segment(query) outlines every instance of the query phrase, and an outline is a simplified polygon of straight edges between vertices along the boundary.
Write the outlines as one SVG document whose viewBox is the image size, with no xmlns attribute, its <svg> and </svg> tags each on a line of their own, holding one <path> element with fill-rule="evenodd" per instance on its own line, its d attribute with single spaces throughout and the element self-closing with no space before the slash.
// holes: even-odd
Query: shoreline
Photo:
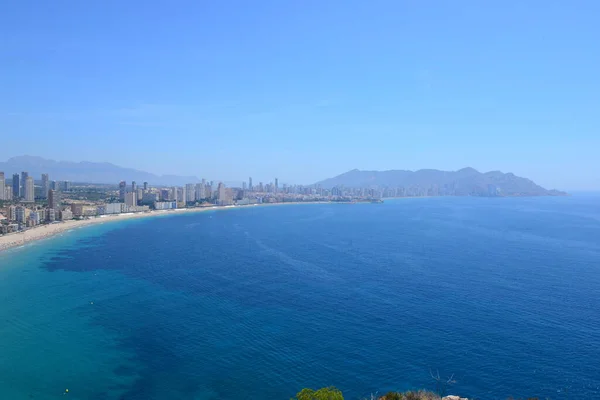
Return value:
<svg viewBox="0 0 600 400">
<path fill-rule="evenodd" d="M 280 203 L 267 203 L 233 206 L 210 206 L 189 208 L 185 208 L 170 210 L 155 210 L 147 212 L 114 214 L 101 216 L 97 216 L 86 219 L 64 221 L 41 225 L 23 231 L 7 234 L 0 236 L 0 254 L 8 250 L 30 244 L 53 237 L 64 232 L 74 229 L 92 225 L 136 219 L 153 217 L 170 216 L 192 213 L 233 209 L 292 204 L 327 204 L 336 202 L 282 202 Z"/>
</svg>

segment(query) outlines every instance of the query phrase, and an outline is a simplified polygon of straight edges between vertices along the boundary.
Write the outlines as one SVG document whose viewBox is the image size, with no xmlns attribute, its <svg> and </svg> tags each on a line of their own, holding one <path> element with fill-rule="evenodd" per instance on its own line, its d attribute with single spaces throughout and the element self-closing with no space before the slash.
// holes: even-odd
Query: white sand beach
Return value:
<svg viewBox="0 0 600 400">
<path fill-rule="evenodd" d="M 129 219 L 145 218 L 149 217 L 194 212 L 199 212 L 217 209 L 222 207 L 198 207 L 193 208 L 159 211 L 153 211 L 141 213 L 129 213 L 100 216 L 82 220 L 71 220 L 36 226 L 20 232 L 12 233 L 0 236 L 0 252 L 12 248 L 21 246 L 31 242 L 47 238 L 72 229 L 94 224 L 98 224 Z"/>
</svg>

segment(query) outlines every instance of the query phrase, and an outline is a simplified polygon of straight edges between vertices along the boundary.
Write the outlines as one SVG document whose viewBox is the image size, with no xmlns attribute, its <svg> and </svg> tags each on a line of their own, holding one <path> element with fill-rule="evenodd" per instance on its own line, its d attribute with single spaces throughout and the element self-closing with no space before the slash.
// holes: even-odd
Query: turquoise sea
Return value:
<svg viewBox="0 0 600 400">
<path fill-rule="evenodd" d="M 503 399 L 511 395 L 558 399 L 600 399 L 600 197 L 582 195 L 562 198 L 426 198 L 389 200 L 382 204 L 316 204 L 237 208 L 201 213 L 116 222 L 77 229 L 54 238 L 0 254 L 0 399 L 212 399 L 288 399 L 304 387 L 338 386 L 350 400 L 394 389 L 435 388 L 429 371 L 455 376 L 457 383 L 448 391 L 476 399 Z"/>
</svg>

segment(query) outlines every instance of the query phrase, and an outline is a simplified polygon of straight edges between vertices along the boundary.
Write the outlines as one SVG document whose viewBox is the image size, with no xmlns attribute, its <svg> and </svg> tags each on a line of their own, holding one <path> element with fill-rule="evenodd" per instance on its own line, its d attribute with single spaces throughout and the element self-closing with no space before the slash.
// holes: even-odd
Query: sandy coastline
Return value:
<svg viewBox="0 0 600 400">
<path fill-rule="evenodd" d="M 37 226 L 24 231 L 4 235 L 0 236 L 0 252 L 12 248 L 22 246 L 26 244 L 53 236 L 72 229 L 90 225 L 133 219 L 180 214 L 184 213 L 199 212 L 225 208 L 229 207 L 218 207 L 202 207 L 181 209 L 160 211 L 154 211 L 139 213 L 129 213 L 100 216 L 82 220 L 72 220 Z"/>
</svg>

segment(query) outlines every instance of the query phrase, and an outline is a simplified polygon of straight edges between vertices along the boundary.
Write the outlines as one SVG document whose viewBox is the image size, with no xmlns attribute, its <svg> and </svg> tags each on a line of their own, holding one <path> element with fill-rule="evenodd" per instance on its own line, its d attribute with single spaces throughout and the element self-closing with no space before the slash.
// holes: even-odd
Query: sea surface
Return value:
<svg viewBox="0 0 600 400">
<path fill-rule="evenodd" d="M 478 399 L 535 396 L 554 399 L 600 399 L 600 196 L 580 196 L 557 198 L 426 198 L 389 200 L 382 204 L 319 204 L 249 207 L 109 223 L 78 229 L 60 236 L 0 254 L 0 399 L 145 399 L 227 400 L 232 399 L 288 399 L 304 387 L 337 386 L 348 399 L 362 399 L 372 393 L 415 388 L 436 388 L 431 373 L 457 380 L 448 392 Z"/>
</svg>

